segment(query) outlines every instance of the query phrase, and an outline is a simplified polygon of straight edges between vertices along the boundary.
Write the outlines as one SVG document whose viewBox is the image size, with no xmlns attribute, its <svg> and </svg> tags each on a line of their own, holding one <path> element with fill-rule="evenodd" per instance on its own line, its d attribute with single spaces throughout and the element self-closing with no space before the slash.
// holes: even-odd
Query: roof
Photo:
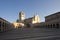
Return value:
<svg viewBox="0 0 60 40">
<path fill-rule="evenodd" d="M 32 19 L 34 17 L 29 18 L 25 19 L 26 20 Z"/>
<path fill-rule="evenodd" d="M 0 17 L 0 19 L 6 22 L 11 23 L 6 20 Z"/>
<path fill-rule="evenodd" d="M 56 13 L 46 16 L 45 18 L 51 16 L 58 14 L 60 14 L 60 12 L 56 12 Z"/>
</svg>

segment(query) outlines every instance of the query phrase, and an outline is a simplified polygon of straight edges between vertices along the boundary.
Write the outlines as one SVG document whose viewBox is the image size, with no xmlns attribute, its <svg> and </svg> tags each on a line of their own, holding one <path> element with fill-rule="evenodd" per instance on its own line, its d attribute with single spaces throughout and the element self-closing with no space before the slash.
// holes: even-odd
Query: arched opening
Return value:
<svg viewBox="0 0 60 40">
<path fill-rule="evenodd" d="M 28 23 L 26 24 L 28 28 L 30 28 L 30 24 Z"/>
<path fill-rule="evenodd" d="M 59 28 L 59 24 L 56 24 L 56 28 Z"/>
<path fill-rule="evenodd" d="M 5 31 L 4 23 L 3 21 L 2 26 L 3 31 Z"/>
<path fill-rule="evenodd" d="M 47 28 L 47 24 L 45 27 Z"/>
<path fill-rule="evenodd" d="M 53 24 L 53 28 L 55 28 L 55 24 Z"/>
<path fill-rule="evenodd" d="M 52 29 L 52 24 L 50 26 Z"/>
<path fill-rule="evenodd" d="M 48 27 L 49 29 L 49 24 Z"/>
<path fill-rule="evenodd" d="M 49 28 L 51 28 L 51 25 L 49 23 Z"/>
<path fill-rule="evenodd" d="M 1 30 L 1 20 L 0 22 L 0 32 Z"/>
<path fill-rule="evenodd" d="M 18 28 L 19 28 L 23 27 L 19 24 Z"/>
</svg>

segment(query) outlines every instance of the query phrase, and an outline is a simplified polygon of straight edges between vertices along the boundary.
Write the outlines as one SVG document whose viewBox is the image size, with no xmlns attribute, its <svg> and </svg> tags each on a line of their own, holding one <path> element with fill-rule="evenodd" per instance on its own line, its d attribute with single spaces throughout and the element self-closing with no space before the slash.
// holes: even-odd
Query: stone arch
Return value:
<svg viewBox="0 0 60 40">
<path fill-rule="evenodd" d="M 49 23 L 49 28 L 51 28 L 51 25 Z"/>
<path fill-rule="evenodd" d="M 0 22 L 0 32 L 1 30 L 1 20 Z"/>
<path fill-rule="evenodd" d="M 55 24 L 53 24 L 53 28 L 55 28 Z"/>
<path fill-rule="evenodd" d="M 48 24 L 46 24 L 46 28 L 48 28 Z"/>
<path fill-rule="evenodd" d="M 0 22 L 0 28 L 1 26 L 1 20 Z"/>
<path fill-rule="evenodd" d="M 28 23 L 26 24 L 28 28 L 30 28 L 30 24 Z"/>
<path fill-rule="evenodd" d="M 48 23 L 48 27 L 49 29 L 49 25 Z"/>
<path fill-rule="evenodd" d="M 59 28 L 59 24 L 57 22 L 56 27 L 57 28 Z"/>
<path fill-rule="evenodd" d="M 52 24 L 50 24 L 51 29 L 52 28 Z"/>
</svg>

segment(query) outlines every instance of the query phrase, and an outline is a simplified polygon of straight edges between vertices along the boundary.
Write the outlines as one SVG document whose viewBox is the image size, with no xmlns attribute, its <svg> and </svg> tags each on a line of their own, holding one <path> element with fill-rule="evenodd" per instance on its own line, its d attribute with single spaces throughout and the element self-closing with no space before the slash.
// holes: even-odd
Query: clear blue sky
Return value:
<svg viewBox="0 0 60 40">
<path fill-rule="evenodd" d="M 19 13 L 20 11 L 24 11 L 25 13 L 25 18 L 33 17 L 35 13 L 38 13 L 40 17 L 40 20 L 41 22 L 45 20 L 44 17 L 46 16 L 54 13 L 60 11 L 60 0 L 0 0 L 0 17 L 1 17 L 9 21 L 10 22 L 14 22 L 15 20 L 19 18 Z"/>
</svg>

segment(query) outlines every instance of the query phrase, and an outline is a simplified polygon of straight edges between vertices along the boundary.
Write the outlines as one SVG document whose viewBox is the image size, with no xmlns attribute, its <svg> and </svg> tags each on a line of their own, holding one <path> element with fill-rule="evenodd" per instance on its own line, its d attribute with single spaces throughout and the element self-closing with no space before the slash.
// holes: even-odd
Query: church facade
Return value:
<svg viewBox="0 0 60 40">
<path fill-rule="evenodd" d="M 40 23 L 40 18 L 38 14 L 36 14 L 32 17 L 28 18 L 25 18 L 25 14 L 22 10 L 19 14 L 19 19 L 15 22 L 13 23 L 15 27 L 15 28 L 24 27 L 32 27 L 34 25 L 32 24 Z"/>
</svg>

